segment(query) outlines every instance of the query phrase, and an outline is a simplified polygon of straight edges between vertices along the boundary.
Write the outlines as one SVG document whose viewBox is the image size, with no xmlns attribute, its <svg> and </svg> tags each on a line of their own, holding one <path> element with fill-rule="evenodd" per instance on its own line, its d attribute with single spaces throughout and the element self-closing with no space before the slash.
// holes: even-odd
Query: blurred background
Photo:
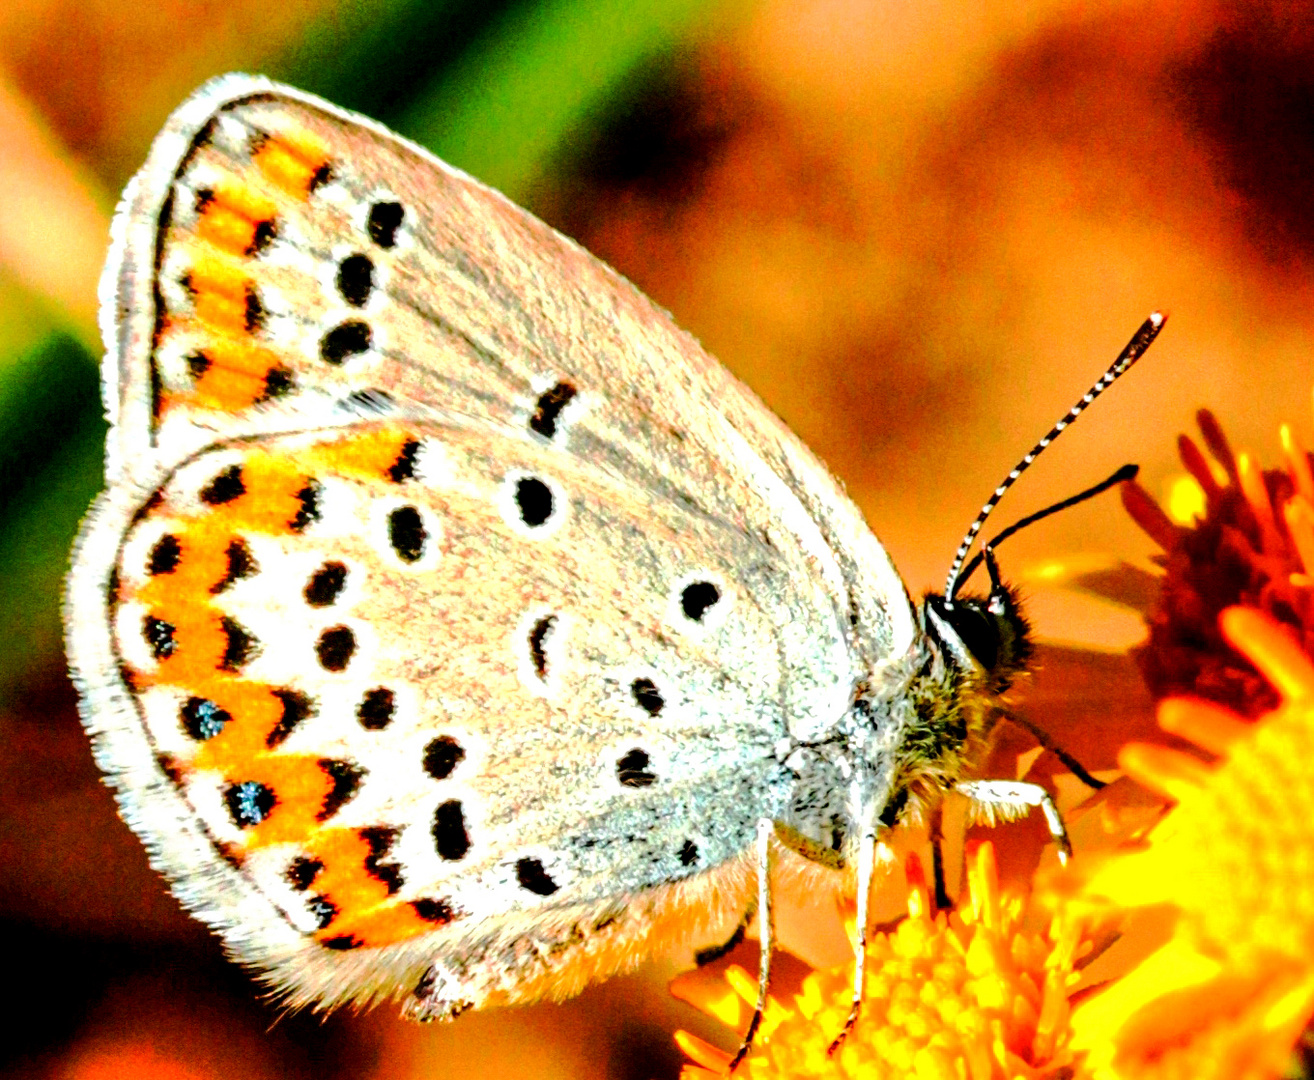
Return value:
<svg viewBox="0 0 1314 1080">
<path fill-rule="evenodd" d="M 13 946 L 0 1069 L 14 1077 L 399 1077 L 672 1077 L 680 1064 L 669 1034 L 678 1026 L 727 1042 L 665 993 L 674 960 L 613 981 L 572 1003 L 464 1017 L 453 1027 L 410 1028 L 386 1008 L 366 1016 L 283 1017 L 168 896 L 97 780 L 61 657 L 58 602 L 69 542 L 99 483 L 104 429 L 98 393 L 95 287 L 114 201 L 170 110 L 204 79 L 231 69 L 263 72 L 380 119 L 521 202 L 630 276 L 757 391 L 842 477 L 916 593 L 939 585 L 964 528 L 1005 472 L 1106 366 L 1153 306 L 1170 310 L 1170 324 L 1148 358 L 1037 466 L 1001 511 L 1001 524 L 1096 481 L 1127 460 L 1141 463 L 1146 487 L 1167 500 L 1181 473 L 1174 442 L 1200 405 L 1214 406 L 1235 443 L 1276 464 L 1281 420 L 1309 445 L 1314 319 L 1314 4 L 1284 0 L 923 0 L 284 0 L 6 0 L 0 11 L 0 723 L 0 927 Z M 1024 586 L 1039 633 L 1063 656 L 1078 648 L 1104 655 L 1077 689 L 1094 703 L 1142 695 L 1121 654 L 1141 633 L 1135 613 L 1069 585 L 1122 563 L 1144 566 L 1152 546 L 1110 496 L 1023 532 L 1003 552 L 1005 571 Z M 1052 696 L 1057 663 L 1037 675 L 1037 700 Z"/>
</svg>

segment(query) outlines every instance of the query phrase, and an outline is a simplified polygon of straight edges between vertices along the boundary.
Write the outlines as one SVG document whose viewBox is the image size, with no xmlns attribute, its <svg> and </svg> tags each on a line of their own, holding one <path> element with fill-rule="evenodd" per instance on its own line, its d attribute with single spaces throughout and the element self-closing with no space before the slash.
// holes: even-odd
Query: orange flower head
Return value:
<svg viewBox="0 0 1314 1080">
<path fill-rule="evenodd" d="M 1217 619 L 1225 608 L 1238 604 L 1265 611 L 1291 629 L 1308 652 L 1314 652 L 1314 484 L 1310 457 L 1295 441 L 1288 426 L 1281 429 L 1287 468 L 1262 471 L 1247 454 L 1235 454 L 1213 414 L 1201 409 L 1197 419 L 1216 468 L 1188 435 L 1178 438 L 1183 463 L 1204 494 L 1205 514 L 1190 527 L 1178 526 L 1135 482 L 1122 485 L 1124 503 L 1136 521 L 1162 547 L 1165 573 L 1158 605 L 1150 620 L 1150 637 L 1135 653 L 1147 685 L 1156 699 L 1187 693 L 1230 707 L 1250 718 L 1274 708 L 1278 697 L 1246 660 L 1224 640 Z"/>
<path fill-rule="evenodd" d="M 868 942 L 865 998 L 857 1024 L 833 1056 L 827 1052 L 849 1012 L 853 969 L 812 972 L 789 1004 L 771 997 L 755 1045 L 735 1074 L 748 1080 L 784 1080 L 807 1077 L 917 1078 L 927 1080 L 1030 1080 L 1067 1075 L 1073 1060 L 1068 1044 L 1069 991 L 1076 980 L 1075 966 L 1091 947 L 1076 925 L 1056 921 L 1045 934 L 1023 928 L 1026 905 L 1021 897 L 1000 895 L 992 845 L 982 844 L 970 862 L 968 899 L 953 913 L 931 914 L 927 889 L 915 856 L 908 859 L 909 913 L 893 931 L 876 933 Z M 695 984 L 677 987 L 677 993 L 725 1023 L 741 1028 L 757 995 L 757 980 L 739 967 L 726 972 L 729 992 Z M 723 1075 L 731 1056 L 690 1034 L 679 1031 L 677 1041 L 690 1060 L 681 1080 L 705 1080 Z"/>
</svg>

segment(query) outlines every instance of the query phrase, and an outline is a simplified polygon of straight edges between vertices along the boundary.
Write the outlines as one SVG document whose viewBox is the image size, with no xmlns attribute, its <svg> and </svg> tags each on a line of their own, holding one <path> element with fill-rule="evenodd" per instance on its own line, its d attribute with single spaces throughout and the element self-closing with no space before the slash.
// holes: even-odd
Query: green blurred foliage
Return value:
<svg viewBox="0 0 1314 1080">
<path fill-rule="evenodd" d="M 331 7 L 267 69 L 270 74 L 383 120 L 465 170 L 522 201 L 575 147 L 585 147 L 615 100 L 624 103 L 633 89 L 628 79 L 655 55 L 671 49 L 699 22 L 726 6 L 714 0 L 554 0 L 478 3 L 471 0 L 386 0 L 380 3 L 344 2 Z M 25 673 L 57 661 L 61 648 L 59 598 L 69 550 L 80 519 L 100 486 L 104 430 L 94 357 L 60 326 L 59 315 L 0 280 L 0 566 L 0 702 L 21 692 Z"/>
</svg>

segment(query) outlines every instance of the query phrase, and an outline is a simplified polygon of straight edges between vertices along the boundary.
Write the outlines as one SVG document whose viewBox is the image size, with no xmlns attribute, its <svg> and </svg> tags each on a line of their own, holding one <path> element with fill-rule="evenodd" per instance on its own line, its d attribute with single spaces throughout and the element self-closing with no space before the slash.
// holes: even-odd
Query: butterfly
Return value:
<svg viewBox="0 0 1314 1080">
<path fill-rule="evenodd" d="M 858 967 L 878 835 L 957 785 L 986 805 L 1043 807 L 1059 840 L 1063 831 L 1043 790 L 970 779 L 1009 683 L 1029 657 L 1026 621 L 992 563 L 988 598 L 956 596 L 968 535 L 945 593 L 915 606 L 884 549 L 826 468 L 756 398 L 624 278 L 508 200 L 373 122 L 266 79 L 232 74 L 206 84 L 173 114 L 122 197 L 101 289 L 108 484 L 81 528 L 66 589 L 66 641 L 83 717 L 122 812 L 180 899 L 294 1007 L 401 998 L 414 1018 L 452 1017 L 467 1008 L 566 996 L 653 953 L 756 916 L 762 938 L 762 995 L 770 965 L 773 866 L 800 879 L 845 873 L 859 903 Z M 1120 361 L 1128 367 L 1159 329 L 1148 321 Z"/>
</svg>

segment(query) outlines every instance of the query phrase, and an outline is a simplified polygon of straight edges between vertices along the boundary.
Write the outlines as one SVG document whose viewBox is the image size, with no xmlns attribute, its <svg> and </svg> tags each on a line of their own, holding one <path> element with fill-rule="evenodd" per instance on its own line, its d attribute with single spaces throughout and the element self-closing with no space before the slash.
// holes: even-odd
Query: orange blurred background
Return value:
<svg viewBox="0 0 1314 1080">
<path fill-rule="evenodd" d="M 673 1077 L 679 1063 L 668 1033 L 679 1025 L 719 1039 L 663 990 L 676 962 L 655 963 L 571 1003 L 466 1017 L 448 1028 L 409 1028 L 387 1008 L 366 1016 L 283 1017 L 173 903 L 97 780 L 61 661 L 57 615 L 59 580 L 76 520 L 100 482 L 95 287 L 113 201 L 170 110 L 204 79 L 227 70 L 261 70 L 391 123 L 520 200 L 635 280 L 762 396 L 841 476 L 916 593 L 938 585 L 975 510 L 1014 463 L 1103 370 L 1152 307 L 1172 314 L 1150 356 L 1045 457 L 1001 510 L 1001 525 L 1138 461 L 1149 490 L 1165 496 L 1179 473 L 1174 441 L 1202 404 L 1215 408 L 1236 445 L 1277 460 L 1277 423 L 1288 419 L 1308 446 L 1314 322 L 1314 4 L 1265 2 L 767 0 L 440 2 L 9 0 L 0 11 L 0 550 L 8 574 L 0 593 L 0 916 L 13 945 L 4 1074 L 19 1077 L 486 1077 Z M 1074 575 L 1147 560 L 1151 546 L 1110 495 L 1020 534 L 1000 554 L 1006 573 L 1023 584 L 1041 638 L 1116 654 L 1141 634 L 1134 612 L 1072 587 Z M 1112 658 L 1083 695 L 1142 700 L 1124 662 Z"/>
</svg>

